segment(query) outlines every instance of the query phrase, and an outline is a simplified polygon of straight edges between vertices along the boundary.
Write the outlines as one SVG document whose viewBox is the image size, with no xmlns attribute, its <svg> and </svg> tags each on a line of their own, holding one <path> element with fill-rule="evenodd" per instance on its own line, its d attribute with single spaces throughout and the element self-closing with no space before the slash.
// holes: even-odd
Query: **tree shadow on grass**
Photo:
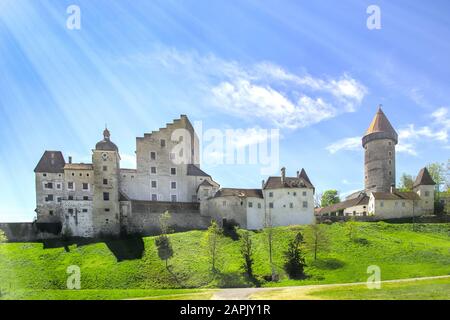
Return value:
<svg viewBox="0 0 450 320">
<path fill-rule="evenodd" d="M 329 270 L 334 270 L 342 268 L 345 264 L 343 261 L 333 258 L 323 258 L 312 262 L 311 265 L 312 266 L 318 269 Z"/>
<path fill-rule="evenodd" d="M 217 286 L 221 288 L 233 288 L 252 287 L 251 283 L 247 283 L 245 280 L 244 276 L 239 272 L 234 272 L 226 273 L 216 272 L 215 274 L 215 278 L 217 281 Z"/>
<path fill-rule="evenodd" d="M 115 256 L 118 262 L 126 260 L 130 260 L 141 259 L 145 250 L 145 246 L 142 237 L 133 236 L 133 237 L 120 238 L 114 239 L 104 239 L 82 238 L 72 238 L 67 240 L 61 239 L 51 239 L 42 241 L 44 249 L 55 248 L 59 248 L 63 247 L 66 252 L 70 252 L 70 246 L 75 245 L 79 247 L 96 243 L 104 242 L 113 255 Z"/>
<path fill-rule="evenodd" d="M 366 246 L 369 245 L 370 245 L 370 241 L 364 238 L 356 238 L 352 241 L 355 243 Z"/>
</svg>

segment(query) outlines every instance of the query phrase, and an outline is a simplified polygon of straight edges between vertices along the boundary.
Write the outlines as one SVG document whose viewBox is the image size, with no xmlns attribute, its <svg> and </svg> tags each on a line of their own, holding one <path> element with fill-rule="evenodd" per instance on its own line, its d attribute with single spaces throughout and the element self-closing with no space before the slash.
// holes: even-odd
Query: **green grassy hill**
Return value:
<svg viewBox="0 0 450 320">
<path fill-rule="evenodd" d="M 67 276 L 66 270 L 69 265 L 78 265 L 81 269 L 81 281 L 82 289 L 142 289 L 240 287 L 254 285 L 242 275 L 241 267 L 240 242 L 224 237 L 220 243 L 220 274 L 211 274 L 204 239 L 205 231 L 192 231 L 170 235 L 174 251 L 174 257 L 170 260 L 171 272 L 167 271 L 164 264 L 158 257 L 154 242 L 154 237 L 130 240 L 117 240 L 88 244 L 73 244 L 66 247 L 58 247 L 56 243 L 45 243 L 56 248 L 44 248 L 43 243 L 10 243 L 0 244 L 0 287 L 4 293 L 25 289 L 65 289 Z M 308 280 L 289 280 L 282 270 L 283 254 L 288 242 L 296 232 L 304 228 L 299 226 L 274 228 L 274 261 L 282 277 L 278 283 L 262 282 L 264 286 L 278 286 L 312 284 L 357 282 L 366 281 L 368 276 L 366 272 L 368 265 L 378 265 L 381 269 L 382 280 L 450 274 L 450 224 L 426 224 L 418 225 L 418 230 L 413 233 L 411 224 L 359 223 L 358 237 L 366 240 L 358 242 L 350 241 L 345 234 L 345 227 L 341 222 L 325 226 L 331 240 L 330 251 L 320 252 L 318 260 L 314 262 L 310 252 L 306 256 Z M 259 279 L 270 274 L 270 269 L 266 236 L 263 232 L 252 232 L 251 236 L 254 244 L 255 272 Z"/>
</svg>

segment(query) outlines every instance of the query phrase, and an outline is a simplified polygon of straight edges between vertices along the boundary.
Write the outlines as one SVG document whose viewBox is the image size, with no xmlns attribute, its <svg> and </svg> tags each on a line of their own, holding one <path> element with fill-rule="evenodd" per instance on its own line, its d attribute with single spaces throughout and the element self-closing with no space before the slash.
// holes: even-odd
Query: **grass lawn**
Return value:
<svg viewBox="0 0 450 320">
<path fill-rule="evenodd" d="M 299 288 L 293 289 L 289 288 L 258 293 L 251 296 L 251 299 L 296 300 L 324 299 L 331 300 L 450 300 L 450 278 L 441 279 L 410 281 L 391 283 L 382 283 L 381 289 L 368 289 L 366 285 L 339 286 L 330 288 L 317 289 Z"/>
<path fill-rule="evenodd" d="M 125 240 L 113 240 L 104 242 L 71 244 L 65 247 L 52 243 L 0 243 L 0 290 L 4 299 L 7 292 L 9 296 L 27 299 L 47 295 L 77 296 L 77 299 L 115 299 L 159 296 L 155 294 L 146 294 L 157 289 L 186 289 L 255 286 L 243 275 L 240 242 L 227 237 L 220 240 L 219 273 L 212 273 L 204 239 L 205 231 L 192 231 L 170 235 L 175 256 L 169 261 L 170 273 L 158 256 L 154 237 Z M 381 279 L 385 280 L 450 274 L 450 224 L 418 224 L 418 231 L 412 231 L 412 224 L 391 224 L 381 223 L 358 223 L 358 238 L 365 240 L 358 242 L 350 241 L 345 234 L 345 227 L 343 222 L 325 226 L 332 244 L 327 251 L 319 252 L 318 260 L 314 261 L 311 253 L 306 254 L 306 271 L 308 278 L 304 280 L 290 280 L 283 271 L 284 258 L 283 253 L 289 241 L 299 231 L 303 230 L 305 226 L 280 227 L 274 229 L 274 263 L 281 280 L 275 283 L 263 281 L 263 277 L 270 275 L 269 255 L 265 232 L 251 232 L 254 250 L 254 272 L 261 281 L 261 286 L 291 286 L 313 284 L 363 282 L 367 280 L 367 266 L 376 265 L 381 268 Z M 66 291 L 67 269 L 72 264 L 81 268 L 81 290 L 76 293 Z M 42 290 L 57 290 L 58 294 L 47 291 Z"/>
</svg>

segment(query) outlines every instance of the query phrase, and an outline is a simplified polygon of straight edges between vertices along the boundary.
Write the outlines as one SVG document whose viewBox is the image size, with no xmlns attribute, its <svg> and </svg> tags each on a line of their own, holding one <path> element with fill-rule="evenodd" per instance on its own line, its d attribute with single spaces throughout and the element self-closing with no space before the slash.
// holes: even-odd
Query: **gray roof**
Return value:
<svg viewBox="0 0 450 320">
<path fill-rule="evenodd" d="M 360 205 L 367 205 L 369 202 L 369 197 L 365 194 L 360 194 L 360 196 L 335 204 L 326 207 L 320 208 L 316 211 L 317 213 L 322 214 L 326 213 L 337 212 L 345 209 L 348 208 Z"/>
<path fill-rule="evenodd" d="M 118 147 L 110 140 L 110 133 L 108 129 L 105 129 L 103 133 L 104 139 L 102 140 L 96 144 L 96 150 L 107 151 L 118 151 Z"/>
<path fill-rule="evenodd" d="M 264 186 L 264 189 L 269 189 L 290 188 L 310 188 L 314 189 L 314 187 L 311 182 L 307 179 L 303 177 L 285 177 L 285 181 L 282 184 L 281 177 L 277 176 L 270 176 Z"/>
<path fill-rule="evenodd" d="M 209 175 L 200 169 L 200 168 L 193 164 L 188 164 L 187 167 L 187 175 L 192 176 L 203 176 L 210 177 L 210 175 Z"/>
<path fill-rule="evenodd" d="M 394 191 L 393 193 L 389 192 L 372 192 L 373 195 L 376 200 L 420 200 L 420 198 L 418 194 L 414 192 L 406 192 Z"/>
<path fill-rule="evenodd" d="M 35 169 L 34 170 L 35 173 L 62 173 L 64 172 L 65 160 L 61 151 L 45 151 L 37 165 Z"/>
<path fill-rule="evenodd" d="M 219 197 L 233 196 L 240 197 L 250 197 L 263 198 L 263 194 L 261 189 L 249 189 L 229 188 L 221 188 L 214 196 L 214 198 Z"/>
</svg>

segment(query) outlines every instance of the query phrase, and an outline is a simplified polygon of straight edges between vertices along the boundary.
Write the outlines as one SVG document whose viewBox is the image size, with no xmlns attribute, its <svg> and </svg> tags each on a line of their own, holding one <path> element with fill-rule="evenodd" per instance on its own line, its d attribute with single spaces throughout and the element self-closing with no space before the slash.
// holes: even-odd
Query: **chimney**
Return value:
<svg viewBox="0 0 450 320">
<path fill-rule="evenodd" d="M 281 170 L 281 182 L 284 183 L 285 181 L 285 171 L 286 171 L 285 167 L 282 167 Z"/>
<path fill-rule="evenodd" d="M 395 185 L 391 185 L 390 188 L 390 192 L 391 194 L 395 193 L 396 189 L 395 190 Z"/>
<path fill-rule="evenodd" d="M 72 164 L 72 156 L 69 156 L 68 159 L 68 163 L 71 164 Z"/>
<path fill-rule="evenodd" d="M 297 178 L 301 177 L 300 176 L 300 171 L 297 171 Z"/>
</svg>

